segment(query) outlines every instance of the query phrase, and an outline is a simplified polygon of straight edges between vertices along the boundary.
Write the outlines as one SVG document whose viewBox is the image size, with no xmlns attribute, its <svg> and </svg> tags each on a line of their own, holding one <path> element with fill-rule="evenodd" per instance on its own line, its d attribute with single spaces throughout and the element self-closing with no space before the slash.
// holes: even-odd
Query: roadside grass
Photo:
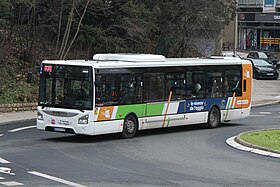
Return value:
<svg viewBox="0 0 280 187">
<path fill-rule="evenodd" d="M 270 130 L 262 130 L 245 133 L 240 136 L 240 138 L 244 141 L 255 145 L 265 147 L 274 150 L 280 151 L 280 129 L 272 129 Z"/>
</svg>

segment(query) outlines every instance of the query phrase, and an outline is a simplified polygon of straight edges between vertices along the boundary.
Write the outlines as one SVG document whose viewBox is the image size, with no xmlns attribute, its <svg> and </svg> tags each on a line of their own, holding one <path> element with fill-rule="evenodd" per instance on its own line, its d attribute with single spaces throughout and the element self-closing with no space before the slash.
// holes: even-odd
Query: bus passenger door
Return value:
<svg viewBox="0 0 280 187">
<path fill-rule="evenodd" d="M 252 65 L 248 63 L 249 64 L 243 64 L 242 67 L 242 99 L 241 103 L 242 107 L 242 118 L 248 116 L 250 113 L 251 104 L 252 90 L 252 76 L 253 74 L 252 69 Z"/>
<path fill-rule="evenodd" d="M 144 95 L 143 99 L 146 104 L 146 109 L 145 111 L 146 113 L 144 121 L 144 128 L 157 128 L 162 126 L 164 115 L 163 117 L 164 101 L 164 74 L 162 73 L 145 73 L 144 76 Z"/>
</svg>

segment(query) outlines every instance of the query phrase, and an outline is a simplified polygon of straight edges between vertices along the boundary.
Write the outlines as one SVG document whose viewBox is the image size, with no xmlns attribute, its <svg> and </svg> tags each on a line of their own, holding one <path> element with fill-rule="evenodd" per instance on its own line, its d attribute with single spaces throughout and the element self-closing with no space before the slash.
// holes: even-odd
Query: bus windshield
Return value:
<svg viewBox="0 0 280 187">
<path fill-rule="evenodd" d="M 38 105 L 41 106 L 51 107 L 64 108 L 83 110 L 92 110 L 93 106 L 92 81 L 92 68 L 89 66 L 72 66 L 68 65 L 46 64 L 42 64 L 40 72 L 39 102 Z"/>
</svg>

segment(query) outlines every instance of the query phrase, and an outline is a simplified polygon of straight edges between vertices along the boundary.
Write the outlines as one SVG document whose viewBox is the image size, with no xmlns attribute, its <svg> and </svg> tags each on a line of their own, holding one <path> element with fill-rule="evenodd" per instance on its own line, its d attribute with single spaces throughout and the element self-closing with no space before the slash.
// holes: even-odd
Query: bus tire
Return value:
<svg viewBox="0 0 280 187">
<path fill-rule="evenodd" d="M 133 115 L 129 115 L 125 117 L 123 126 L 123 130 L 121 134 L 122 138 L 128 139 L 129 138 L 133 138 L 136 134 L 138 130 L 138 123 L 136 119 Z"/>
<path fill-rule="evenodd" d="M 220 122 L 220 112 L 218 108 L 219 107 L 213 106 L 210 111 L 209 111 L 207 124 L 206 124 L 208 128 L 215 128 L 219 126 Z"/>
</svg>

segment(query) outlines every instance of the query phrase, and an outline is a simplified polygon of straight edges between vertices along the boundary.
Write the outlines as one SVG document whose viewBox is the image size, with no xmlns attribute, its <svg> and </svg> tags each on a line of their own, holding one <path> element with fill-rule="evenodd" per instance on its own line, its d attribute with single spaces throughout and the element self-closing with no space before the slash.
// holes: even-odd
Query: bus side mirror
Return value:
<svg viewBox="0 0 280 187">
<path fill-rule="evenodd" d="M 32 72 L 28 72 L 27 77 L 27 83 L 32 83 L 32 79 L 33 73 Z"/>
</svg>

